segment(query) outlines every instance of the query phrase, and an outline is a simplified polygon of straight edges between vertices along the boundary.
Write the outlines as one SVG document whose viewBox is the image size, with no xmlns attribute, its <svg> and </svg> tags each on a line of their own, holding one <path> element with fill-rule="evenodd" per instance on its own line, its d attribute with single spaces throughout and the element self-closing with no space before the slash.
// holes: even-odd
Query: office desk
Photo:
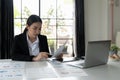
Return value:
<svg viewBox="0 0 120 80">
<path fill-rule="evenodd" d="M 18 61 L 4 60 L 0 60 L 0 80 L 116 80 L 120 79 L 120 62 L 117 62 L 109 61 L 107 65 L 104 65 L 90 68 L 84 69 L 82 69 L 66 65 L 62 63 L 56 62 L 40 61 L 42 62 L 26 62 Z"/>
</svg>

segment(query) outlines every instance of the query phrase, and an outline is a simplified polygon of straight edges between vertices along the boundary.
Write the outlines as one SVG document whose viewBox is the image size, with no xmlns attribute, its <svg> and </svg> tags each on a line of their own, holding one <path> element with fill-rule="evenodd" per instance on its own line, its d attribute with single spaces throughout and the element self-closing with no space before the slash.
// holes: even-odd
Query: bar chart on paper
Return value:
<svg viewBox="0 0 120 80">
<path fill-rule="evenodd" d="M 23 78 L 24 72 L 24 67 L 25 63 L 23 62 L 3 62 L 5 63 L 0 63 L 0 80 L 13 79 L 18 79 L 18 80 L 22 78 Z"/>
</svg>

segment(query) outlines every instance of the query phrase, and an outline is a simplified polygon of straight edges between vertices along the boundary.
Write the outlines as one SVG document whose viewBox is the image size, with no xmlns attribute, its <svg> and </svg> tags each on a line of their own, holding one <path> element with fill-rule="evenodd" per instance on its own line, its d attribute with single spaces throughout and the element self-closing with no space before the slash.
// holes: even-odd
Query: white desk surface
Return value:
<svg viewBox="0 0 120 80">
<path fill-rule="evenodd" d="M 84 69 L 82 69 L 66 65 L 65 65 L 61 63 L 55 63 L 57 62 L 53 63 L 52 61 L 52 63 L 47 61 L 33 62 L 26 62 L 18 61 L 4 60 L 0 60 L 0 80 L 119 80 L 120 78 L 120 61 L 109 61 L 107 65 L 104 65 L 90 68 Z"/>
</svg>

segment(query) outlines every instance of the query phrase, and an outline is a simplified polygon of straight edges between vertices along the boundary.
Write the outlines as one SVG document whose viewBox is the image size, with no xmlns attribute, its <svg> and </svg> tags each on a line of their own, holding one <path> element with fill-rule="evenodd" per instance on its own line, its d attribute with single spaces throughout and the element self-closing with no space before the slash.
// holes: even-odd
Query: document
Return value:
<svg viewBox="0 0 120 80">
<path fill-rule="evenodd" d="M 9 80 L 7 79 L 12 80 L 10 79 L 15 80 L 17 80 L 15 79 L 20 80 L 23 78 L 24 71 L 24 67 L 25 63 L 23 62 L 3 62 L 5 63 L 0 63 L 0 80 L 7 80 L 5 79 Z"/>
<path fill-rule="evenodd" d="M 86 72 L 83 71 L 85 70 L 78 68 L 74 67 L 66 65 L 66 64 L 59 62 L 55 61 L 57 62 L 51 62 L 51 63 L 54 68 L 56 72 L 59 76 L 60 77 L 69 77 L 69 76 L 73 77 L 78 76 L 88 76 Z"/>
<path fill-rule="evenodd" d="M 50 69 L 52 68 L 46 67 L 41 67 L 39 68 L 27 68 L 26 71 L 26 77 L 29 78 L 56 78 L 57 77 L 53 70 Z"/>
<path fill-rule="evenodd" d="M 66 40 L 64 44 L 57 49 L 56 52 L 55 51 L 52 57 L 53 58 L 54 58 L 62 54 L 63 49 L 64 49 L 66 44 L 68 40 Z"/>
</svg>

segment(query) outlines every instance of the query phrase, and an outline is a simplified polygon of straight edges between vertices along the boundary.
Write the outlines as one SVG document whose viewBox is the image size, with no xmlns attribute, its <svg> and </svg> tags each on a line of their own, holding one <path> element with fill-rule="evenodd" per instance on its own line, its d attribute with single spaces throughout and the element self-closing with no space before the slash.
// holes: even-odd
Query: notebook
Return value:
<svg viewBox="0 0 120 80">
<path fill-rule="evenodd" d="M 80 60 L 66 63 L 69 65 L 82 68 L 87 68 L 96 66 L 101 65 L 107 64 L 108 60 L 109 53 L 111 41 L 109 40 L 104 40 L 100 41 L 89 41 L 87 47 L 85 55 L 85 59 L 84 60 Z"/>
</svg>

